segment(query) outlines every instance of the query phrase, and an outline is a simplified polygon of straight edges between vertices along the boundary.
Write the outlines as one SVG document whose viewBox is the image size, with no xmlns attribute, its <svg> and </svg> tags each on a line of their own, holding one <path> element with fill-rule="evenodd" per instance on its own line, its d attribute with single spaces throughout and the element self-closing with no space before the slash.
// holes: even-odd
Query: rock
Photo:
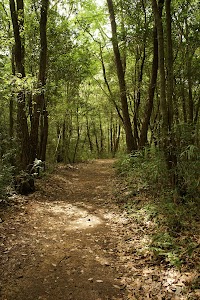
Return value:
<svg viewBox="0 0 200 300">
<path fill-rule="evenodd" d="M 28 173 L 24 173 L 20 175 L 15 176 L 14 182 L 15 188 L 18 193 L 23 195 L 27 195 L 34 192 L 35 190 L 34 178 L 30 175 Z"/>
</svg>

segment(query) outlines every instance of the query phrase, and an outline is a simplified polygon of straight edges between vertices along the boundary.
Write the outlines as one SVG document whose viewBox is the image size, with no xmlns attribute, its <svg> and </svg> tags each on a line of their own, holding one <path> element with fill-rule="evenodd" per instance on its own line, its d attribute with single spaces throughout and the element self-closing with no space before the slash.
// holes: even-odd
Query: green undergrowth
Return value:
<svg viewBox="0 0 200 300">
<path fill-rule="evenodd" d="M 1 159 L 0 162 L 0 200 L 6 198 L 7 192 L 8 187 L 12 184 L 13 168 L 5 159 Z"/>
<path fill-rule="evenodd" d="M 120 191 L 117 196 L 118 200 L 127 212 L 130 218 L 139 223 L 141 227 L 146 228 L 151 237 L 147 247 L 157 261 L 178 267 L 196 267 L 199 255 L 199 246 L 198 241 L 200 202 L 199 193 L 195 190 L 197 186 L 195 182 L 192 183 L 195 188 L 191 188 L 183 200 L 177 203 L 175 197 L 177 192 L 170 189 L 168 182 L 168 176 L 164 160 L 161 154 L 157 153 L 145 155 L 145 153 L 138 152 L 133 155 L 127 155 L 116 162 L 115 167 L 119 175 Z M 191 169 L 189 173 L 194 172 Z M 188 178 L 191 175 L 187 174 Z"/>
</svg>

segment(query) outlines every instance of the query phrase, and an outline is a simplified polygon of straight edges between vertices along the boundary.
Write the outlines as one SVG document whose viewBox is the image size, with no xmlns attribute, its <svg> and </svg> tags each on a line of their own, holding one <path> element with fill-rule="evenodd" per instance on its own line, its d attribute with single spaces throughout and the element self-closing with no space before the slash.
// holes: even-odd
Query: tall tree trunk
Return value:
<svg viewBox="0 0 200 300">
<path fill-rule="evenodd" d="M 171 24 L 172 20 L 171 19 L 171 0 L 166 0 L 166 6 L 165 4 L 166 10 L 166 27 L 167 47 L 167 96 L 168 108 L 169 128 L 170 126 L 169 130 L 171 130 L 173 125 L 173 87 L 174 83 L 173 66 L 173 53 L 172 36 L 171 31 L 172 33 Z"/>
<path fill-rule="evenodd" d="M 76 157 L 78 150 L 80 139 L 80 135 L 81 135 L 80 131 L 81 131 L 80 127 L 79 116 L 79 109 L 77 106 L 76 113 L 76 120 L 77 130 L 76 128 L 77 132 L 77 137 L 74 150 L 72 162 L 75 163 L 76 159 Z"/>
<path fill-rule="evenodd" d="M 188 86 L 188 107 L 188 119 L 191 125 L 192 123 L 193 125 L 194 110 L 194 106 L 192 90 L 192 74 L 191 67 L 193 52 L 191 53 L 189 37 L 189 33 L 188 22 L 187 18 L 185 19 L 186 35 L 186 62 Z M 188 7 L 188 4 L 187 5 Z"/>
<path fill-rule="evenodd" d="M 115 98 L 111 90 L 109 83 L 107 79 L 106 72 L 106 70 L 103 57 L 102 47 L 100 44 L 100 56 L 102 68 L 103 73 L 104 81 L 107 87 L 110 97 L 111 102 L 114 104 L 116 110 L 118 115 L 122 122 L 123 124 L 124 122 L 124 121 L 120 111 L 120 109 L 117 104 L 115 100 Z"/>
<path fill-rule="evenodd" d="M 164 61 L 165 63 L 164 44 L 164 39 L 163 28 L 162 19 L 159 13 L 158 4 L 157 5 L 157 0 L 152 0 L 152 5 L 157 29 L 158 39 L 158 60 L 159 64 L 160 82 L 160 99 L 162 115 L 162 122 L 163 140 L 164 144 L 163 145 L 165 150 L 167 140 L 168 130 L 168 111 L 166 97 L 166 85 L 165 70 L 165 66 Z"/>
<path fill-rule="evenodd" d="M 43 113 L 41 117 L 41 125 L 42 123 L 40 134 L 40 147 L 39 156 L 42 161 L 45 161 L 46 159 L 46 152 L 48 136 L 48 127 L 49 129 L 48 120 L 48 111 L 46 109 L 46 104 L 44 103 Z"/>
<path fill-rule="evenodd" d="M 39 68 L 38 83 L 37 87 L 39 91 L 39 94 L 35 96 L 34 102 L 33 115 L 31 121 L 31 131 L 30 135 L 31 143 L 31 158 L 33 162 L 36 157 L 45 159 L 48 128 L 48 114 L 46 110 L 45 92 L 46 78 L 47 54 L 47 37 L 46 33 L 47 27 L 47 16 L 48 12 L 49 0 L 42 0 L 41 12 L 40 25 L 40 44 L 41 48 L 40 53 L 40 61 Z M 39 144 L 39 125 L 42 118 L 43 118 L 44 125 L 41 131 L 42 135 L 40 140 L 41 146 Z"/>
<path fill-rule="evenodd" d="M 115 157 L 116 154 L 118 150 L 119 146 L 120 136 L 121 132 L 121 128 L 120 123 L 116 128 L 116 137 L 114 141 L 114 144 L 112 156 Z"/>
<path fill-rule="evenodd" d="M 117 35 L 117 29 L 113 4 L 113 0 L 107 0 L 108 7 L 110 18 L 112 34 L 112 40 L 113 50 L 115 57 L 116 66 L 120 92 L 120 97 L 121 101 L 124 126 L 126 137 L 126 142 L 127 150 L 129 153 L 132 151 L 137 149 L 137 147 L 135 139 L 133 135 L 130 119 L 128 107 L 127 96 L 125 78 L 122 62 L 119 49 Z"/>
<path fill-rule="evenodd" d="M 187 110 L 186 106 L 185 91 L 184 81 L 185 80 L 181 79 L 181 91 L 182 101 L 182 105 L 183 117 L 184 123 L 187 123 L 188 118 L 187 117 Z"/>
<path fill-rule="evenodd" d="M 92 154 L 93 150 L 93 145 L 90 133 L 90 128 L 88 118 L 88 116 L 86 116 L 86 127 L 88 140 L 89 144 L 90 151 Z"/>
<path fill-rule="evenodd" d="M 99 122 L 100 136 L 100 153 L 103 154 L 104 150 L 104 134 L 102 126 L 101 115 L 99 115 Z"/>
<path fill-rule="evenodd" d="M 169 178 L 172 185 L 175 186 L 178 182 L 176 171 L 177 161 L 176 153 L 175 148 L 175 140 L 173 134 L 173 106 L 172 108 L 173 100 L 173 56 L 172 47 L 171 24 L 171 0 L 166 0 L 166 32 L 167 60 L 166 58 L 168 75 L 167 80 L 167 88 L 166 90 L 165 65 L 164 40 L 163 27 L 162 19 L 159 13 L 157 2 L 156 0 L 152 0 L 152 5 L 154 13 L 156 26 L 157 26 L 158 38 L 158 55 L 160 78 L 160 98 L 162 117 L 162 145 L 165 156 L 166 161 L 169 172 Z"/>
<path fill-rule="evenodd" d="M 135 106 L 133 122 L 134 124 L 134 135 L 137 142 L 137 145 L 139 145 L 139 121 L 138 123 L 139 115 L 139 111 L 141 100 L 141 89 L 143 78 L 143 74 L 146 56 L 146 49 L 147 33 L 147 29 L 148 25 L 147 24 L 147 20 L 146 9 L 144 1 L 142 1 L 142 5 L 144 14 L 145 26 L 145 30 L 143 38 L 143 53 L 141 54 L 139 54 L 139 60 L 141 60 L 141 64 L 138 71 L 138 78 L 136 95 L 135 100 Z"/>
<path fill-rule="evenodd" d="M 148 94 L 147 104 L 145 110 L 144 118 L 141 129 L 139 144 L 139 148 L 141 149 L 142 148 L 146 145 L 147 141 L 148 130 L 150 122 L 151 114 L 152 114 L 154 95 L 157 81 L 158 69 L 158 40 L 157 27 L 155 23 L 153 33 L 153 59 L 152 63 L 151 80 L 149 87 Z M 163 8 L 164 4 L 164 0 L 159 0 L 158 3 L 158 12 L 161 19 L 162 17 Z"/>
<path fill-rule="evenodd" d="M 143 119 L 141 130 L 139 144 L 139 148 L 141 149 L 146 145 L 147 141 L 147 137 L 149 125 L 153 107 L 153 102 L 156 85 L 157 80 L 158 66 L 158 48 L 157 31 L 156 26 L 154 26 L 153 35 L 153 59 L 152 63 L 151 80 L 149 87 L 148 93 L 148 97 L 147 102 L 145 107 L 144 120 Z"/>
<path fill-rule="evenodd" d="M 14 119 L 13 115 L 14 105 L 14 91 L 12 91 L 12 92 L 9 105 L 9 134 L 11 142 L 11 147 L 12 145 L 12 141 L 14 133 Z M 12 48 L 11 59 L 12 75 L 15 76 L 15 50 L 13 46 Z"/>
<path fill-rule="evenodd" d="M 13 28 L 15 43 L 15 57 L 16 71 L 17 75 L 21 78 L 25 78 L 24 58 L 25 54 L 24 49 L 24 40 L 23 36 L 24 30 L 24 5 L 23 0 L 16 0 L 17 6 L 17 11 L 16 9 L 15 0 L 10 0 L 10 9 Z M 25 170 L 29 164 L 30 160 L 29 154 L 30 150 L 29 146 L 30 144 L 28 127 L 26 114 L 25 95 L 23 88 L 22 90 L 18 92 L 17 99 L 17 119 L 18 129 L 17 134 L 19 142 L 19 161 L 18 163 L 20 168 Z"/>
<path fill-rule="evenodd" d="M 178 180 L 177 178 L 177 174 L 176 170 L 177 166 L 177 161 L 176 146 L 173 127 L 174 112 L 173 97 L 174 76 L 173 71 L 173 53 L 172 34 L 172 30 L 171 26 L 172 22 L 171 13 L 171 0 L 166 0 L 166 22 L 167 54 L 167 93 L 168 115 L 168 127 L 169 132 L 168 141 L 168 167 L 171 173 L 170 176 L 172 185 L 174 186 L 176 185 Z"/>
</svg>

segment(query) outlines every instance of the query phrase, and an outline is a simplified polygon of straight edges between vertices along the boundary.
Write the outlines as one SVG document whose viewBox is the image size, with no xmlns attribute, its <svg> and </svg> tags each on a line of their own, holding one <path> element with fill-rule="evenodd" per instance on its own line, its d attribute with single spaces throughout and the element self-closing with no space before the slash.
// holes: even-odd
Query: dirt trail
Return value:
<svg viewBox="0 0 200 300">
<path fill-rule="evenodd" d="M 39 181 L 38 191 L 31 195 L 19 198 L 20 209 L 4 220 L 1 224 L 2 239 L 1 246 L 1 286 L 0 299 L 7 300 L 57 300 L 62 299 L 71 300 L 98 300 L 125 299 L 125 287 L 121 280 L 123 270 L 116 254 L 117 234 L 118 227 L 126 221 L 121 215 L 119 210 L 112 200 L 113 187 L 112 182 L 114 175 L 112 168 L 113 160 L 99 160 L 88 164 L 81 164 L 76 168 L 59 167 L 56 172 L 47 179 L 43 179 Z"/>
</svg>

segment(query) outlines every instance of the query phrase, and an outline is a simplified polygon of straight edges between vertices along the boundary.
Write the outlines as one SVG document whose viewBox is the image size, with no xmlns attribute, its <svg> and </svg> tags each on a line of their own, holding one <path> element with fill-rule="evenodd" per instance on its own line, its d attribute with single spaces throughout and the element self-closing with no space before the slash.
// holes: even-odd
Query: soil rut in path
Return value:
<svg viewBox="0 0 200 300">
<path fill-rule="evenodd" d="M 16 213 L 12 215 L 12 219 L 8 218 L 2 223 L 3 241 L 1 245 L 2 250 L 1 299 L 6 300 L 34 300 L 38 299 L 45 300 L 69 299 L 78 300 L 98 300 L 125 299 L 123 286 L 120 280 L 121 277 L 119 263 L 115 254 L 117 223 L 112 221 L 114 219 L 121 223 L 123 220 L 118 209 L 111 201 L 113 172 L 111 167 L 113 161 L 105 160 L 99 160 L 89 164 L 80 164 L 78 168 L 70 169 L 62 166 L 46 180 L 39 181 L 39 190 L 32 195 L 23 198 L 21 209 Z"/>
</svg>

